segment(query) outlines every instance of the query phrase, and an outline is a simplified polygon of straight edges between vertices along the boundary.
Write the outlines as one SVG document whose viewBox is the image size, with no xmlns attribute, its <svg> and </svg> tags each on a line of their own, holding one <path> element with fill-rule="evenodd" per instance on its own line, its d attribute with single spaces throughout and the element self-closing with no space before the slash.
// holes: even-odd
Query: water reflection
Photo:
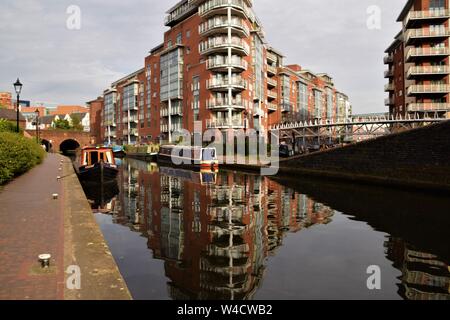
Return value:
<svg viewBox="0 0 450 320">
<path fill-rule="evenodd" d="M 163 260 L 165 276 L 169 279 L 167 286 L 171 299 L 252 299 L 261 285 L 267 266 L 267 258 L 276 255 L 277 249 L 281 247 L 286 236 L 291 233 L 299 233 L 314 226 L 331 224 L 337 212 L 332 208 L 339 208 L 326 201 L 317 202 L 318 197 L 311 197 L 296 191 L 303 189 L 296 186 L 286 187 L 265 177 L 229 172 L 203 173 L 163 167 L 132 160 L 125 160 L 119 177 L 120 195 L 114 199 L 114 208 L 111 212 L 116 223 L 126 226 L 145 237 L 155 259 Z M 401 238 L 391 236 L 386 242 L 386 256 L 402 274 L 398 284 L 399 288 L 398 294 L 405 299 L 449 299 L 449 273 L 448 264 L 440 260 L 437 256 L 414 249 Z M 360 217 L 355 213 L 354 220 L 364 218 L 364 214 Z"/>
</svg>

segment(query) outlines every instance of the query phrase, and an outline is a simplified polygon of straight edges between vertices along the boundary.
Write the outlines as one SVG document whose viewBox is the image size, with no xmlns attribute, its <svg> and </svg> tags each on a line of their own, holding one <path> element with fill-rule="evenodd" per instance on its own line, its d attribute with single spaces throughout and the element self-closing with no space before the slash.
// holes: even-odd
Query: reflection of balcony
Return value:
<svg viewBox="0 0 450 320">
<path fill-rule="evenodd" d="M 209 255 L 221 257 L 231 257 L 234 259 L 242 259 L 247 257 L 250 249 L 248 244 L 238 244 L 240 245 L 236 245 L 228 247 L 222 247 L 215 245 L 209 245 L 208 252 L 209 250 Z"/>
<path fill-rule="evenodd" d="M 408 95 L 423 94 L 446 94 L 450 92 L 450 86 L 447 84 L 435 84 L 431 85 L 412 85 L 408 87 L 407 92 Z"/>
<path fill-rule="evenodd" d="M 435 103 L 429 102 L 431 103 L 412 103 L 408 104 L 407 109 L 408 112 L 415 112 L 440 111 L 450 111 L 450 104 L 448 103 Z"/>
<path fill-rule="evenodd" d="M 415 76 L 432 75 L 446 75 L 450 73 L 449 71 L 449 67 L 444 65 L 442 66 L 412 66 L 408 69 L 407 74 L 407 78 L 411 78 Z"/>
<path fill-rule="evenodd" d="M 211 110 L 218 110 L 218 111 L 222 110 L 226 110 L 231 107 L 231 108 L 236 109 L 242 109 L 242 110 L 246 109 L 249 104 L 250 103 L 246 100 L 240 99 L 233 99 L 230 105 L 228 99 L 213 99 L 207 101 L 207 108 Z"/>
<path fill-rule="evenodd" d="M 431 48 L 410 48 L 407 52 L 406 58 L 408 62 L 416 58 L 425 57 L 441 57 L 449 56 L 450 52 L 448 48 L 447 47 L 437 48 L 439 47 L 433 48 L 429 47 Z"/>
</svg>

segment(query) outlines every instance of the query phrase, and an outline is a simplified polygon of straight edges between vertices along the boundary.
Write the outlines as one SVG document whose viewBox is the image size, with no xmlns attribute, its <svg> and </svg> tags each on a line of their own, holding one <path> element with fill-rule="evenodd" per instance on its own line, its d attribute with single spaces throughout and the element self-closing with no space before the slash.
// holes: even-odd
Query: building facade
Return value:
<svg viewBox="0 0 450 320">
<path fill-rule="evenodd" d="M 155 142 L 160 143 L 173 142 L 173 132 L 182 129 L 192 132 L 203 132 L 207 129 L 216 129 L 221 131 L 254 129 L 262 136 L 267 136 L 270 126 L 284 122 L 338 118 L 338 93 L 331 78 L 325 74 L 313 74 L 297 65 L 283 66 L 283 55 L 268 45 L 260 22 L 253 12 L 251 0 L 182 0 L 167 12 L 165 24 L 169 29 L 164 35 L 164 42 L 153 49 L 145 59 L 145 67 L 114 83 L 104 93 L 102 128 L 105 143 L 130 144 Z M 340 98 L 349 100 L 345 94 Z"/>
<path fill-rule="evenodd" d="M 389 79 L 389 83 L 385 86 L 385 91 L 389 92 L 389 96 L 386 100 L 386 104 L 389 108 L 391 115 L 400 116 L 410 116 L 423 118 L 428 116 L 450 118 L 450 112 L 449 57 L 450 53 L 449 48 L 449 23 L 450 13 L 448 0 L 408 0 L 398 19 L 402 24 L 402 31 L 395 37 L 395 41 L 386 51 L 384 61 L 389 67 L 384 76 Z"/>
<path fill-rule="evenodd" d="M 13 109 L 12 100 L 12 94 L 8 92 L 0 92 L 0 107 L 3 107 L 7 109 Z"/>
</svg>

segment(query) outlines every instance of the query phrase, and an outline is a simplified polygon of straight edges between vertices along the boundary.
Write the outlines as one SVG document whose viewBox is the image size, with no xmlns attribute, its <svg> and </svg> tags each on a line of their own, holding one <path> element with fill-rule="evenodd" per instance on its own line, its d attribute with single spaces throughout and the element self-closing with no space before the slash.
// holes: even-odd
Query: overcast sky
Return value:
<svg viewBox="0 0 450 320">
<path fill-rule="evenodd" d="M 12 84 L 18 76 L 24 84 L 23 99 L 48 104 L 82 104 L 97 97 L 110 83 L 127 74 L 143 67 L 145 56 L 149 50 L 161 43 L 166 29 L 163 24 L 165 12 L 178 1 L 144 0 L 1 0 L 0 9 L 0 91 L 12 91 Z M 254 0 L 254 8 L 264 27 L 268 42 L 286 56 L 286 63 L 297 64 L 316 73 L 325 72 L 334 78 L 336 87 L 349 95 L 355 113 L 378 112 L 386 111 L 383 72 L 386 68 L 383 64 L 384 51 L 390 44 L 401 27 L 395 20 L 407 0 Z M 65 26 L 69 16 L 66 12 L 70 5 L 77 5 L 81 10 L 81 30 L 70 30 Z M 381 29 L 368 29 L 367 24 L 368 16 L 367 9 L 375 5 L 381 9 Z"/>
</svg>

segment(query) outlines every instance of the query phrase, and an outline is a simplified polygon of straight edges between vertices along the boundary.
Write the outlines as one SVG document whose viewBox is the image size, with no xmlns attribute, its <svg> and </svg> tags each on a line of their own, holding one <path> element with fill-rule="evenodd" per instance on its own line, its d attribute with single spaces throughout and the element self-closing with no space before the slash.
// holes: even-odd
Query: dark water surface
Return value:
<svg viewBox="0 0 450 320">
<path fill-rule="evenodd" d="M 226 171 L 215 174 L 201 174 L 195 172 L 161 167 L 134 160 L 125 160 L 121 168 L 117 191 L 106 192 L 102 200 L 97 191 L 88 196 L 92 201 L 97 220 L 131 292 L 135 299 L 445 299 L 450 300 L 449 240 L 450 214 L 450 198 L 424 194 L 299 179 L 279 182 L 264 177 Z M 369 290 L 367 286 L 367 268 L 374 265 L 381 269 L 381 290 Z M 108 185 L 107 190 L 115 189 Z"/>
</svg>

